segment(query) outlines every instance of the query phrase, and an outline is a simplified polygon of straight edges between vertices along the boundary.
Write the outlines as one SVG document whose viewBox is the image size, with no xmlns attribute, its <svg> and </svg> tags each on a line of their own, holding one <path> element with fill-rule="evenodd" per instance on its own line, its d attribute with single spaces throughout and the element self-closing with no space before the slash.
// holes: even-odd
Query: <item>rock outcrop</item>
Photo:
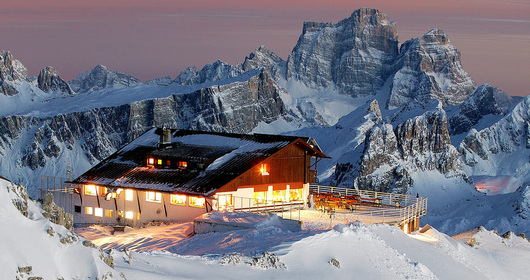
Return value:
<svg viewBox="0 0 530 280">
<path fill-rule="evenodd" d="M 286 62 L 275 53 L 271 51 L 262 45 L 252 53 L 249 54 L 245 59 L 238 67 L 244 72 L 255 69 L 265 69 L 276 79 L 280 78 L 281 73 L 280 69 L 280 65 Z"/>
<path fill-rule="evenodd" d="M 455 135 L 467 132 L 481 120 L 484 116 L 491 115 L 505 115 L 514 104 L 520 100 L 519 98 L 513 97 L 504 92 L 499 89 L 487 84 L 484 84 L 477 88 L 469 98 L 460 105 L 460 109 L 458 113 L 451 117 L 449 122 L 451 135 Z"/>
<path fill-rule="evenodd" d="M 2 50 L 0 53 L 0 90 L 4 95 L 11 96 L 18 94 L 17 83 L 24 81 L 28 81 L 28 70 L 23 66 L 21 62 L 15 59 L 11 53 L 11 52 Z"/>
<path fill-rule="evenodd" d="M 93 70 L 84 73 L 78 76 L 72 80 L 68 82 L 72 90 L 76 92 L 81 93 L 109 88 L 120 88 L 136 86 L 143 84 L 140 80 L 133 76 L 129 75 L 119 72 L 111 70 L 105 66 L 101 65 L 97 65 Z"/>
<path fill-rule="evenodd" d="M 353 12 L 352 16 L 345 19 L 336 24 L 328 23 L 306 22 L 303 27 L 303 32 L 287 61 L 286 78 L 300 81 L 309 87 L 314 88 L 336 86 L 342 94 L 350 95 L 354 97 L 370 95 L 374 95 L 382 86 L 391 73 L 391 66 L 398 54 L 398 47 L 397 32 L 394 23 L 390 21 L 386 15 L 374 9 L 362 8 Z"/>
<path fill-rule="evenodd" d="M 242 71 L 236 67 L 226 63 L 218 59 L 216 62 L 205 65 L 201 70 L 197 71 L 195 67 L 190 67 L 185 70 L 179 74 L 173 82 L 180 85 L 190 85 L 201 84 L 210 81 L 219 81 L 229 79 L 241 75 Z"/>
<path fill-rule="evenodd" d="M 452 45 L 444 32 L 438 29 L 433 29 L 424 35 L 414 39 L 409 40 L 402 44 L 400 48 L 400 53 L 394 65 L 395 72 L 392 82 L 390 96 L 387 107 L 391 109 L 403 106 L 413 101 L 421 103 L 425 103 L 432 99 L 440 100 L 444 106 L 461 104 L 472 93 L 475 87 L 474 83 L 469 74 L 463 70 L 460 59 L 460 54 L 456 48 Z"/>
<path fill-rule="evenodd" d="M 39 72 L 38 79 L 37 77 L 38 87 L 44 92 L 59 92 L 65 94 L 71 94 L 73 93 L 68 83 L 61 79 L 57 70 L 50 66 L 47 66 Z"/>
</svg>

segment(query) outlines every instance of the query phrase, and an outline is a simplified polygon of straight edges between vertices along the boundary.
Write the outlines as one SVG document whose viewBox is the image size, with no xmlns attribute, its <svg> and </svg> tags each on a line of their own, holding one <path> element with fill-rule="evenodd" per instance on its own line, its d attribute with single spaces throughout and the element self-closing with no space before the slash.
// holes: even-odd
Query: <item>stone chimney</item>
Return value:
<svg viewBox="0 0 530 280">
<path fill-rule="evenodd" d="M 162 133 L 160 135 L 160 144 L 162 145 L 166 145 L 171 143 L 171 129 L 165 127 L 162 129 Z"/>
</svg>

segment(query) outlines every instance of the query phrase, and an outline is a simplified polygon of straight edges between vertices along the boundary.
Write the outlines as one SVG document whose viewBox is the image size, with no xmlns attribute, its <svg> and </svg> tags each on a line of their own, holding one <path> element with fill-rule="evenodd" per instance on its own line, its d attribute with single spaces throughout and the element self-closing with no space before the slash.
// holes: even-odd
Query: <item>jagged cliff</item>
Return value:
<svg viewBox="0 0 530 280">
<path fill-rule="evenodd" d="M 11 53 L 11 52 L 2 50 L 0 53 L 0 90 L 4 95 L 11 96 L 15 95 L 19 93 L 17 83 L 19 84 L 24 81 L 28 81 L 28 70 L 23 66 L 21 62 L 15 59 Z"/>
<path fill-rule="evenodd" d="M 38 88 L 45 92 L 57 92 L 65 94 L 72 94 L 73 92 L 70 87 L 68 83 L 61 79 L 57 70 L 50 66 L 48 66 L 40 71 L 37 79 L 38 83 Z"/>
<path fill-rule="evenodd" d="M 398 54 L 398 44 L 396 27 L 384 14 L 375 9 L 361 8 L 353 12 L 352 16 L 345 19 L 336 24 L 328 23 L 306 22 L 303 27 L 303 31 L 295 47 L 287 60 L 286 79 L 294 79 L 302 82 L 310 87 L 328 87 L 334 84 L 341 93 L 353 96 L 373 95 L 384 83 L 391 73 L 390 66 Z"/>
<path fill-rule="evenodd" d="M 119 88 L 137 86 L 143 84 L 140 80 L 133 76 L 129 75 L 119 72 L 111 70 L 105 66 L 101 65 L 97 65 L 95 68 L 80 75 L 68 82 L 73 91 L 80 93 L 99 90 L 107 88 Z"/>
</svg>

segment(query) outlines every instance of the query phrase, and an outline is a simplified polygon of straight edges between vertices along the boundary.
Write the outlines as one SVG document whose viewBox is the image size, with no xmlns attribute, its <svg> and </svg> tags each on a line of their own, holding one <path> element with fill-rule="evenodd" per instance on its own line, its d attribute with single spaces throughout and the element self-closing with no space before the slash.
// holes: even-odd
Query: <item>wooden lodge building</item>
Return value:
<svg viewBox="0 0 530 280">
<path fill-rule="evenodd" d="M 316 172 L 317 162 L 325 156 L 314 139 L 303 137 L 257 134 L 252 135 L 152 128 L 130 143 L 71 182 L 77 187 L 69 200 L 61 199 L 56 197 L 55 201 L 70 201 L 70 205 L 59 205 L 73 210 L 75 224 L 93 223 L 137 225 L 151 221 L 187 222 L 204 213 L 214 210 L 251 208 L 261 204 L 276 203 L 291 205 L 305 206 L 309 191 L 309 184 L 316 182 Z"/>
</svg>

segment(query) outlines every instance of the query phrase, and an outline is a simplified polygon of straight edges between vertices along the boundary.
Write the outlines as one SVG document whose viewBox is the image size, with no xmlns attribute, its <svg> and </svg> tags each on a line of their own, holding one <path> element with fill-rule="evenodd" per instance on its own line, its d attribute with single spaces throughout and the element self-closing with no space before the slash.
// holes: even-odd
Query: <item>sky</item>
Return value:
<svg viewBox="0 0 530 280">
<path fill-rule="evenodd" d="M 238 0 L 197 0 L 193 1 L 171 0 L 91 0 L 21 0 L 15 1 L 1 0 L 0 19 L 0 49 L 8 50 L 28 68 L 30 75 L 36 76 L 41 69 L 49 65 L 56 68 L 63 79 L 69 80 L 101 63 L 114 70 L 133 75 L 144 81 L 165 76 L 175 77 L 188 66 L 202 67 L 219 59 L 231 64 L 241 63 L 250 52 L 263 45 L 286 59 L 296 44 L 304 21 L 337 22 L 350 16 L 353 11 L 360 7 L 377 8 L 397 24 L 400 43 L 423 34 L 434 28 L 442 28 L 460 52 L 463 66 L 477 84 L 488 83 L 499 88 L 512 95 L 527 96 L 530 92 L 530 0 L 452 0 L 436 1 L 414 0 L 374 0 L 370 1 L 340 0 L 289 0 L 248 1 Z"/>
</svg>

